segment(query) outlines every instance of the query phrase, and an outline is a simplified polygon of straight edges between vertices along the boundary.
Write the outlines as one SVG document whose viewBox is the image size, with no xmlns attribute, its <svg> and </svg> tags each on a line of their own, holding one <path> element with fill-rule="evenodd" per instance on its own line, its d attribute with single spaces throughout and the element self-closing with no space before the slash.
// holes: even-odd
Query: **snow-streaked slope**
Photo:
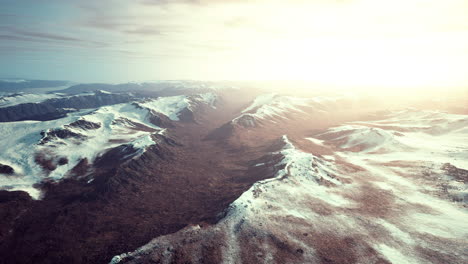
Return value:
<svg viewBox="0 0 468 264">
<path fill-rule="evenodd" d="M 48 175 L 54 179 L 60 179 L 82 159 L 84 158 L 92 162 L 99 154 L 108 149 L 123 144 L 131 144 L 138 148 L 143 149 L 152 144 L 149 137 L 152 132 L 161 131 L 162 129 L 152 124 L 149 120 L 149 114 L 148 110 L 139 108 L 132 104 L 119 104 L 117 105 L 103 107 L 92 113 L 82 116 L 81 120 L 92 122 L 96 124 L 100 124 L 101 127 L 96 129 L 86 129 L 71 127 L 66 127 L 67 130 L 83 136 L 85 138 L 73 139 L 65 139 L 55 138 L 50 142 L 38 147 L 39 152 L 46 153 L 50 156 L 65 156 L 69 160 L 68 164 L 60 166 Z"/>
<path fill-rule="evenodd" d="M 245 116 L 249 116 L 261 119 L 269 117 L 281 117 L 282 114 L 288 111 L 301 111 L 299 107 L 302 106 L 307 106 L 311 99 L 298 98 L 290 96 L 284 96 L 276 94 L 265 94 L 257 97 L 250 106 L 243 110 L 241 115 L 234 120 L 242 119 Z"/>
<path fill-rule="evenodd" d="M 44 94 L 36 93 L 38 94 L 30 93 L 17 93 L 13 94 L 7 95 L 0 97 L 0 108 L 12 106 L 20 104 L 29 103 L 37 103 L 42 102 L 49 99 L 55 98 L 59 98 L 65 96 L 62 94 L 50 93 Z"/>
<path fill-rule="evenodd" d="M 344 148 L 336 152 L 336 156 L 362 167 L 387 180 L 378 184 L 383 187 L 394 182 L 405 185 L 409 188 L 427 192 L 432 192 L 439 196 L 459 202 L 468 203 L 468 190 L 467 181 L 468 171 L 468 116 L 450 114 L 442 112 L 430 111 L 404 110 L 389 114 L 388 118 L 371 122 L 353 122 L 363 129 L 370 131 L 377 129 L 386 133 L 390 139 L 380 141 L 379 147 L 394 150 L 384 152 L 378 151 L 372 152 L 364 150 L 351 152 Z M 373 142 L 373 138 L 369 138 L 362 135 L 353 134 L 348 137 L 347 144 L 357 138 L 361 142 Z M 419 178 L 417 183 L 406 180 L 404 177 L 392 176 L 392 175 L 408 176 L 414 178 Z M 455 166 L 455 172 L 448 170 L 451 166 Z M 335 138 L 327 142 L 334 145 Z M 415 203 L 424 199 L 416 198 Z M 334 131 L 343 127 L 329 129 Z M 407 194 L 403 194 L 407 197 L 414 197 Z M 329 135 L 330 131 L 322 135 Z"/>
<path fill-rule="evenodd" d="M 212 93 L 204 93 L 206 94 L 187 96 L 183 95 L 179 96 L 161 97 L 156 99 L 151 99 L 146 101 L 138 104 L 141 106 L 163 114 L 170 118 L 171 120 L 175 121 L 179 121 L 179 114 L 185 109 L 192 111 L 193 105 L 197 103 L 201 103 L 209 105 L 214 107 L 215 105 L 216 96 Z"/>
<path fill-rule="evenodd" d="M 33 198 L 39 198 L 40 192 L 32 187 L 33 184 L 39 181 L 43 178 L 43 174 L 39 165 L 34 162 L 34 154 L 41 137 L 40 132 L 51 127 L 59 127 L 72 122 L 78 119 L 77 112 L 67 117 L 57 120 L 43 122 L 37 121 L 28 121 L 4 123 L 0 123 L 0 133 L 3 135 L 0 139 L 0 144 L 2 147 L 2 151 L 0 151 L 0 163 L 7 165 L 13 168 L 18 176 L 8 176 L 0 175 L 0 187 L 11 190 L 23 190 L 28 192 Z"/>
<path fill-rule="evenodd" d="M 334 144 L 338 145 L 341 149 L 346 149 L 365 152 L 376 152 L 374 151 L 387 152 L 402 149 L 407 149 L 408 147 L 398 140 L 403 135 L 400 133 L 391 131 L 387 131 L 383 129 L 358 125 L 343 125 L 345 126 L 335 127 L 330 129 L 326 132 L 317 136 L 321 139 L 327 139 Z"/>
<path fill-rule="evenodd" d="M 369 122 L 354 122 L 350 124 L 333 128 L 316 137 L 327 140 L 328 144 L 337 146 L 343 150 L 357 151 L 356 155 L 366 156 L 372 152 L 379 153 L 375 157 L 382 161 L 403 160 L 409 160 L 435 162 L 440 165 L 444 163 L 451 163 L 458 167 L 468 169 L 468 115 L 457 115 L 440 112 L 430 111 L 405 110 L 391 113 L 385 119 Z"/>
<path fill-rule="evenodd" d="M 30 187 L 46 177 L 57 180 L 64 176 L 84 158 L 91 162 L 101 153 L 108 149 L 122 144 L 135 142 L 137 147 L 145 147 L 146 145 L 139 143 L 141 137 L 145 137 L 151 133 L 131 129 L 132 124 L 127 121 L 138 123 L 146 120 L 147 110 L 139 109 L 129 104 L 122 104 L 113 106 L 104 107 L 95 112 L 87 113 L 75 113 L 67 117 L 58 120 L 42 122 L 31 121 L 4 123 L 0 124 L 0 131 L 4 136 L 0 141 L 5 150 L 0 155 L 0 163 L 10 166 L 15 169 L 15 176 L 0 176 L 0 187 L 12 190 L 27 190 L 33 198 L 39 198 L 39 193 Z M 61 138 L 52 136 L 49 142 L 40 145 L 43 131 L 46 137 L 53 130 L 64 130 L 80 137 Z M 68 162 L 49 172 L 36 162 L 38 158 L 55 163 L 61 158 L 66 158 Z M 84 120 L 100 125 L 98 129 L 84 129 L 68 126 L 78 120 Z M 148 122 L 143 123 L 155 131 L 160 129 Z"/>
<path fill-rule="evenodd" d="M 395 143 L 389 135 L 376 139 L 372 136 L 368 145 L 379 146 L 383 144 L 388 146 L 386 153 L 340 149 L 325 160 L 310 153 L 303 152 L 284 136 L 285 147 L 279 152 L 284 157 L 277 166 L 278 170 L 274 178 L 258 182 L 232 203 L 225 218 L 213 226 L 190 226 L 174 234 L 159 237 L 135 251 L 114 257 L 111 263 L 136 263 L 151 261 L 165 263 L 203 263 L 207 262 L 222 263 L 441 263 L 466 263 L 468 256 L 465 245 L 468 238 L 468 212 L 462 203 L 457 202 L 445 193 L 447 188 L 454 188 L 451 184 L 458 181 L 458 187 L 466 189 L 466 185 L 441 166 L 441 162 L 453 159 L 444 144 L 458 139 L 461 153 L 468 149 L 463 142 L 468 142 L 468 136 L 462 127 L 454 127 L 443 134 L 438 133 L 433 143 L 441 146 L 424 155 L 428 147 L 421 144 L 410 144 L 411 140 L 403 140 L 404 145 L 409 144 L 412 148 L 391 147 Z M 323 139 L 324 146 L 334 146 L 332 139 Z M 442 123 L 455 117 L 444 113 Z M 425 120 L 414 120 L 414 124 L 425 124 Z M 350 137 L 356 141 L 356 133 L 350 133 Z M 415 136 L 400 132 L 402 137 Z M 426 132 L 410 132 L 432 136 Z M 391 159 L 382 160 L 387 155 L 393 155 Z M 363 133 L 362 141 L 370 134 Z M 272 166 L 262 163 L 257 166 Z"/>
<path fill-rule="evenodd" d="M 303 119 L 315 115 L 325 115 L 342 110 L 344 108 L 349 107 L 350 102 L 356 99 L 349 95 L 331 96 L 325 97 L 321 96 L 313 97 L 302 97 L 282 95 L 273 93 L 257 96 L 251 104 L 241 111 L 240 115 L 232 120 L 232 124 L 240 124 L 246 127 L 252 127 L 256 126 L 257 120 L 261 122 L 265 120 L 275 123 L 280 122 L 281 119 L 294 119 L 299 115 Z"/>
<path fill-rule="evenodd" d="M 402 132 L 422 132 L 433 135 L 438 135 L 448 133 L 468 133 L 468 119 L 467 115 L 450 114 L 439 111 L 421 111 L 414 109 L 407 109 L 400 111 L 394 111 L 387 115 L 384 119 L 371 122 L 353 122 L 355 123 L 375 127 L 379 127 L 383 129 L 394 130 Z"/>
<path fill-rule="evenodd" d="M 141 149 L 141 153 L 150 145 L 155 144 L 150 135 L 154 133 L 162 133 L 164 130 L 151 122 L 150 118 L 155 112 L 164 114 L 174 120 L 178 120 L 178 114 L 185 109 L 193 109 L 193 105 L 199 103 L 210 104 L 214 103 L 214 95 L 202 95 L 189 97 L 183 96 L 178 97 L 160 98 L 151 101 L 119 104 L 102 107 L 92 111 L 85 111 L 73 113 L 64 118 L 45 122 L 29 121 L 1 123 L 0 127 L 2 151 L 0 153 L 0 163 L 11 167 L 15 170 L 15 174 L 10 176 L 0 175 L 0 188 L 11 190 L 25 190 L 34 198 L 39 198 L 40 193 L 32 187 L 36 183 L 41 182 L 45 177 L 55 180 L 59 180 L 68 174 L 81 160 L 86 159 L 88 163 L 92 163 L 99 155 L 111 148 L 124 144 L 131 144 L 134 148 Z M 77 125 L 81 121 L 89 126 Z M 44 169 L 44 164 L 52 169 Z"/>
<path fill-rule="evenodd" d="M 285 146 L 279 153 L 272 153 L 283 155 L 281 163 L 274 165 L 279 168 L 274 178 L 261 181 L 256 183 L 236 200 L 231 205 L 226 217 L 215 226 L 202 230 L 197 226 L 181 232 L 183 237 L 185 232 L 191 233 L 195 232 L 195 237 L 188 238 L 200 242 L 204 236 L 208 238 L 214 236 L 207 233 L 221 233 L 225 237 L 225 241 L 217 241 L 222 248 L 223 263 L 241 263 L 242 245 L 247 246 L 243 236 L 244 232 L 256 234 L 250 242 L 257 243 L 256 239 L 266 238 L 269 231 L 276 230 L 282 235 L 294 236 L 287 233 L 291 231 L 291 223 L 283 222 L 284 220 L 303 219 L 311 217 L 311 213 L 303 210 L 307 204 L 324 203 L 339 207 L 344 206 L 352 206 L 353 201 L 348 201 L 342 196 L 334 193 L 332 186 L 340 186 L 344 185 L 337 176 L 338 168 L 332 164 L 313 155 L 299 150 L 284 135 L 283 139 Z M 171 243 L 177 243 L 181 241 L 172 241 L 172 235 L 158 238 L 134 252 L 114 257 L 111 263 L 118 263 L 124 259 L 147 254 L 152 251 L 168 247 L 172 248 L 180 246 Z M 170 263 L 174 256 L 169 252 L 161 257 L 163 262 Z M 299 227 L 296 235 L 301 236 Z M 265 163 L 258 166 L 270 166 Z M 204 243 L 200 243 L 200 247 L 205 246 Z M 201 263 L 204 261 L 196 261 L 193 263 Z M 265 248 L 271 247 L 266 243 Z M 195 260 L 200 256 L 194 255 Z"/>
</svg>

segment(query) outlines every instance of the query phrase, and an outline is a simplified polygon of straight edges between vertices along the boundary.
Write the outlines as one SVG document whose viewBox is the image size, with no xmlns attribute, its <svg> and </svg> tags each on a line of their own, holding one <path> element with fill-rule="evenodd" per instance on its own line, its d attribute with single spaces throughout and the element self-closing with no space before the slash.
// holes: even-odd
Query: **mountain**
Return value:
<svg viewBox="0 0 468 264">
<path fill-rule="evenodd" d="M 3 107 L 8 107 L 21 104 L 28 103 L 38 103 L 44 101 L 48 99 L 55 98 L 63 96 L 64 95 L 56 93 L 42 94 L 35 94 L 27 93 L 19 92 L 21 93 L 17 93 L 9 94 L 4 96 L 0 96 L 0 107 L 5 108 Z"/>
<path fill-rule="evenodd" d="M 10 177 L 2 183 L 8 184 L 10 190 L 34 190 L 33 185 L 41 181 L 39 174 L 55 180 L 65 177 L 70 173 L 75 176 L 82 176 L 77 174 L 75 168 L 84 163 L 91 165 L 100 153 L 117 148 L 126 148 L 125 155 L 121 155 L 121 161 L 141 154 L 149 146 L 155 144 L 154 136 L 162 137 L 166 128 L 173 127 L 172 122 L 181 120 L 194 121 L 193 110 L 203 104 L 214 107 L 215 99 L 214 94 L 204 94 L 199 96 L 180 96 L 149 99 L 137 102 L 122 103 L 101 107 L 97 109 L 87 110 L 70 113 L 67 117 L 45 122 L 12 122 L 2 125 L 0 130 L 4 136 L 2 142 L 5 150 L 0 156 L 3 164 L 12 168 L 21 179 L 21 182 L 15 177 Z M 67 103 L 76 99 L 82 99 L 75 96 L 67 99 Z M 40 197 L 36 191 L 32 191 L 31 195 L 35 198 Z M 94 100 L 94 96 L 86 96 Z"/>
<path fill-rule="evenodd" d="M 408 108 L 406 104 L 394 109 L 361 95 L 314 95 L 280 94 L 256 90 L 234 89 L 230 87 L 212 87 L 213 83 L 178 82 L 179 87 L 164 96 L 113 91 L 73 94 L 54 94 L 52 99 L 21 94 L 32 99 L 27 104 L 51 106 L 65 111 L 62 115 L 44 121 L 28 120 L 0 123 L 0 146 L 0 215 L 3 220 L 0 230 L 0 263 L 465 263 L 468 258 L 466 252 L 467 226 L 468 134 L 468 116 L 431 109 Z M 25 104 L 22 98 L 16 105 L 11 99 L 7 108 Z"/>
<path fill-rule="evenodd" d="M 98 90 L 103 90 L 116 93 L 128 92 L 132 92 L 150 96 L 169 96 L 187 94 L 194 94 L 209 91 L 215 89 L 222 89 L 231 88 L 230 84 L 225 84 L 218 82 L 187 81 L 186 81 L 157 81 L 153 82 L 147 82 L 137 83 L 133 82 L 129 83 L 114 84 L 98 83 L 81 84 L 73 85 L 65 89 L 57 91 L 58 92 L 70 94 L 77 94 L 91 92 Z"/>
<path fill-rule="evenodd" d="M 65 86 L 69 83 L 68 81 L 52 80 L 32 80 L 12 79 L 4 79 L 0 81 L 0 92 L 18 92 L 23 91 L 26 89 L 33 89 L 48 88 L 61 87 Z"/>
<path fill-rule="evenodd" d="M 303 139 L 294 140 L 282 135 L 282 147 L 272 152 L 270 159 L 252 165 L 257 168 L 268 167 L 273 169 L 269 179 L 257 182 L 230 205 L 224 218 L 215 225 L 191 225 L 174 234 L 158 237 L 135 251 L 115 256 L 110 263 L 259 263 L 263 262 L 274 263 L 463 263 L 467 256 L 464 247 L 467 214 L 468 146 L 459 140 L 467 136 L 468 116 L 414 110 L 393 112 L 381 120 L 361 122 L 354 122 L 350 125 L 328 128 L 325 132 L 306 138 L 313 146 L 328 149 L 327 155 L 316 155 L 304 150 L 314 148 L 303 145 Z"/>
<path fill-rule="evenodd" d="M 80 109 L 90 109 L 102 106 L 133 101 L 135 96 L 127 93 L 115 94 L 104 91 L 97 91 L 91 94 L 84 94 L 72 96 L 68 96 L 59 94 L 46 96 L 42 96 L 42 101 L 39 96 L 31 94 L 23 95 L 18 95 L 22 97 L 15 100 L 9 99 L 13 96 L 3 97 L 6 102 L 4 107 L 0 106 L 0 122 L 7 122 L 28 120 L 45 121 L 52 120 L 64 117 L 67 113 L 79 110 Z"/>
</svg>

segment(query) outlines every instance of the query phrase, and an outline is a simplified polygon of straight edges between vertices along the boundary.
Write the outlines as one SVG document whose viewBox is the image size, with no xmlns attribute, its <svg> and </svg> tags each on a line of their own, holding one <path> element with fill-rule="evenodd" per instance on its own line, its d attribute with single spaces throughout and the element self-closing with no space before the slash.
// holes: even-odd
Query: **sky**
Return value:
<svg viewBox="0 0 468 264">
<path fill-rule="evenodd" d="M 403 89 L 414 87 L 468 87 L 468 0 L 290 0 L 286 1 L 264 0 L 41 0 L 0 0 L 0 77 L 69 80 L 80 82 L 115 82 L 183 79 L 204 80 L 303 80 L 325 85 L 336 86 L 397 87 Z"/>
</svg>

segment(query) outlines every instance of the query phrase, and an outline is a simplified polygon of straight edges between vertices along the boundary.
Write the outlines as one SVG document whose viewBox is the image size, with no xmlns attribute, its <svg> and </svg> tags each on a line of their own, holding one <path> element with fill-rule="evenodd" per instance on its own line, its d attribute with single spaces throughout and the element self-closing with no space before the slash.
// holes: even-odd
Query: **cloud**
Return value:
<svg viewBox="0 0 468 264">
<path fill-rule="evenodd" d="M 127 16 L 100 16 L 102 17 L 91 16 L 77 26 L 83 26 L 89 28 L 100 30 L 104 30 L 110 32 L 120 33 L 126 35 L 153 36 L 161 36 L 165 32 L 177 31 L 176 27 L 172 27 L 163 25 L 143 25 L 151 23 L 147 22 L 150 18 L 135 17 Z"/>
<path fill-rule="evenodd" d="M 256 2 L 259 0 L 207 0 L 141 0 L 141 3 L 145 5 L 165 5 L 179 3 L 188 4 L 201 5 L 216 4 L 237 3 L 241 3 Z"/>
<path fill-rule="evenodd" d="M 139 35 L 160 35 L 162 34 L 161 31 L 155 28 L 151 27 L 142 27 L 138 28 L 129 30 L 124 30 L 123 32 L 125 33 Z"/>
<path fill-rule="evenodd" d="M 68 45 L 88 47 L 104 47 L 108 46 L 108 43 L 96 41 L 63 35 L 53 33 L 43 32 L 36 32 L 15 28 L 2 28 L 2 31 L 7 31 L 11 34 L 4 34 L 0 35 L 0 39 L 8 41 L 38 42 L 47 43 L 67 43 Z"/>
<path fill-rule="evenodd" d="M 186 25 L 181 25 L 179 21 L 173 19 L 173 13 L 170 13 L 171 17 L 167 17 L 156 10 L 150 10 L 147 12 L 126 11 L 128 12 L 114 10 L 113 12 L 101 13 L 94 11 L 96 10 L 89 9 L 82 17 L 75 25 L 78 28 L 92 29 L 104 33 L 114 33 L 126 35 L 131 38 L 133 36 L 151 37 L 167 35 L 176 32 L 183 32 L 187 31 Z"/>
<path fill-rule="evenodd" d="M 131 24 L 118 21 L 114 21 L 111 17 L 107 17 L 102 16 L 98 17 L 93 17 L 89 19 L 88 19 L 82 24 L 85 26 L 101 29 L 110 30 L 117 30 L 124 27 L 131 26 Z"/>
<path fill-rule="evenodd" d="M 87 41 L 73 37 L 49 33 L 37 32 L 33 32 L 17 29 L 13 29 L 14 32 L 23 36 L 39 38 L 51 40 L 65 41 L 80 42 L 85 42 Z"/>
<path fill-rule="evenodd" d="M 3 40 L 20 41 L 35 41 L 32 39 L 23 37 L 12 35 L 0 35 L 0 39 Z"/>
<path fill-rule="evenodd" d="M 0 19 L 5 18 L 13 18 L 20 17 L 20 16 L 16 14 L 0 13 Z"/>
</svg>

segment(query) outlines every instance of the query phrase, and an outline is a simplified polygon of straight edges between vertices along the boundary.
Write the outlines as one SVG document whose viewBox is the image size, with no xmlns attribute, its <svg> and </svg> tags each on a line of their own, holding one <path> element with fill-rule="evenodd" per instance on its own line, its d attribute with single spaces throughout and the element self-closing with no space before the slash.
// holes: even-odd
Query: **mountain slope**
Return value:
<svg viewBox="0 0 468 264">
<path fill-rule="evenodd" d="M 94 160 L 108 150 L 124 144 L 132 146 L 143 151 L 149 146 L 156 143 L 150 136 L 155 133 L 160 134 L 164 132 L 164 128 L 172 127 L 171 120 L 177 121 L 182 114 L 186 116 L 202 103 L 212 107 L 215 99 L 214 95 L 205 95 L 201 96 L 183 96 L 153 99 L 141 102 L 119 104 L 102 107 L 96 110 L 76 112 L 64 118 L 52 121 L 40 122 L 31 121 L 6 123 L 0 126 L 0 131 L 4 136 L 1 142 L 5 149 L 0 155 L 0 164 L 13 168 L 14 174 L 7 177 L 0 176 L 0 184 L 10 190 L 26 190 L 35 198 L 39 197 L 39 192 L 33 188 L 34 184 L 41 182 L 45 178 L 49 180 L 58 180 L 70 174 L 74 174 L 73 169 L 84 162 L 91 165 Z"/>
<path fill-rule="evenodd" d="M 114 257 L 110 263 L 148 263 L 152 262 L 171 263 L 396 263 L 464 263 L 468 256 L 464 250 L 468 225 L 464 221 L 468 216 L 465 206 L 467 171 L 443 162 L 452 160 L 450 148 L 433 149 L 435 159 L 420 154 L 426 151 L 424 146 L 411 145 L 413 148 L 399 148 L 393 139 L 393 130 L 385 131 L 386 136 L 374 138 L 360 130 L 349 133 L 339 133 L 338 137 L 345 145 L 339 144 L 337 151 L 335 137 L 327 137 L 339 131 L 348 131 L 349 125 L 339 129 L 330 129 L 318 142 L 324 147 L 333 149 L 332 155 L 316 156 L 301 150 L 287 138 L 283 137 L 285 147 L 271 155 L 281 155 L 281 161 L 277 163 L 273 179 L 258 182 L 231 204 L 226 217 L 213 226 L 193 225 L 171 235 L 159 237 L 135 251 Z M 453 126 L 443 134 L 437 133 L 437 141 L 449 142 L 455 134 L 466 139 L 465 126 Z M 437 122 L 441 124 L 463 121 L 466 117 L 437 113 Z M 435 119 L 420 118 L 428 115 L 418 112 L 411 115 L 413 124 L 434 123 Z M 357 138 L 373 148 L 351 149 L 345 144 L 356 143 Z M 390 147 L 384 152 L 372 151 L 383 144 Z M 252 165 L 256 167 L 271 166 L 271 161 Z M 466 155 L 468 146 L 462 145 L 459 155 Z M 392 120 L 403 119 L 402 113 L 395 113 Z M 385 119 L 366 124 L 382 124 L 390 121 Z M 400 132 L 400 137 L 414 136 Z M 457 165 L 468 168 L 466 163 L 462 162 Z M 374 133 L 372 127 L 364 132 Z M 424 128 L 425 133 L 432 133 Z"/>
<path fill-rule="evenodd" d="M 468 163 L 467 116 L 413 109 L 372 112 L 358 103 L 363 100 L 347 97 L 308 97 L 264 95 L 232 89 L 209 89 L 205 94 L 205 88 L 178 95 L 137 98 L 67 113 L 62 117 L 47 121 L 23 121 L 0 123 L 1 143 L 6 148 L 0 155 L 0 216 L 3 220 L 0 229 L 0 263 L 327 263 L 465 263 L 468 257 L 465 251 L 466 232 Z M 254 126 L 237 123 L 238 117 L 251 117 Z M 192 84 L 181 85 L 180 92 Z"/>
<path fill-rule="evenodd" d="M 72 115 L 64 119 L 45 122 L 24 121 L 16 123 L 3 123 L 2 127 L 24 124 L 24 134 L 18 134 L 19 140 L 27 138 L 34 148 L 43 148 L 74 156 L 95 155 L 95 150 L 103 150 L 92 159 L 80 161 L 65 177 L 53 180 L 40 176 L 29 192 L 39 189 L 43 191 L 40 200 L 31 200 L 24 192 L 0 191 L 0 213 L 6 213 L 0 235 L 2 242 L 0 246 L 1 263 L 105 263 L 116 254 L 135 249 L 157 236 L 175 232 L 189 224 L 198 223 L 214 223 L 223 215 L 224 209 L 254 182 L 270 176 L 267 170 L 249 170 L 250 161 L 260 159 L 266 151 L 262 149 L 251 149 L 240 152 L 211 142 L 202 140 L 208 132 L 234 116 L 226 115 L 230 108 L 228 103 L 219 104 L 212 101 L 213 96 L 202 95 L 184 97 L 179 100 L 160 98 L 128 104 L 108 106 L 76 116 Z M 151 123 L 155 114 L 161 122 L 163 112 L 174 114 L 181 121 L 173 121 L 166 117 L 164 124 L 171 124 L 162 132 Z M 193 121 L 185 120 L 169 107 L 176 101 L 190 102 L 190 108 L 180 108 L 182 114 L 192 112 Z M 13 183 L 21 182 L 22 177 L 28 180 L 28 175 L 18 175 L 11 176 L 2 175 L 2 180 L 9 179 Z M 153 141 L 148 144 L 137 144 L 135 137 L 146 139 Z M 107 149 L 102 149 L 96 140 L 109 145 Z M 26 150 L 12 142 L 11 149 Z M 126 142 L 106 140 L 115 137 Z M 39 131 L 52 127 L 41 136 Z M 78 160 L 70 158 L 69 164 Z M 138 151 L 142 145 L 146 151 Z M 9 138 L 15 139 L 10 133 Z"/>
</svg>

